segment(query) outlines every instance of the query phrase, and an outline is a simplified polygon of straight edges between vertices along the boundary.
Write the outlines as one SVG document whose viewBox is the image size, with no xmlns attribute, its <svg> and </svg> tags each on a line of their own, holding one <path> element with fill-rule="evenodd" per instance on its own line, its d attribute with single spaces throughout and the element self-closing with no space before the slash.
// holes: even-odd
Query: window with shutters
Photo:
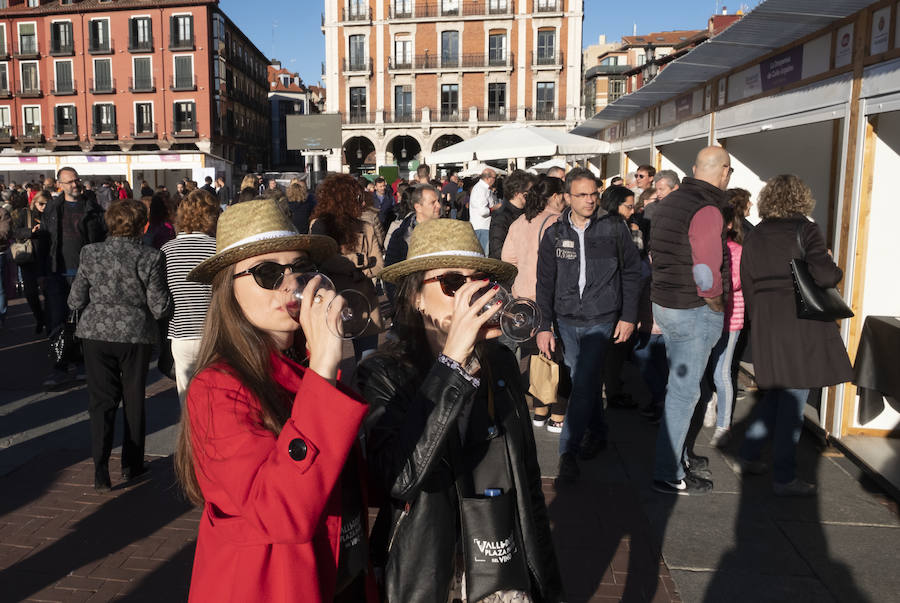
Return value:
<svg viewBox="0 0 900 603">
<path fill-rule="evenodd" d="M 361 71 L 366 69 L 366 50 L 365 45 L 366 39 L 366 35 L 351 35 L 349 38 L 349 71 Z"/>
<path fill-rule="evenodd" d="M 23 128 L 22 135 L 28 138 L 37 138 L 41 136 L 41 108 L 38 106 L 25 106 L 23 109 Z"/>
<path fill-rule="evenodd" d="M 0 56 L 4 57 L 8 56 L 9 52 L 7 48 L 6 23 L 0 25 Z"/>
<path fill-rule="evenodd" d="M 350 123 L 366 123 L 367 107 L 367 91 L 365 87 L 352 87 L 349 89 L 350 99 L 350 110 L 349 115 L 350 119 Z"/>
<path fill-rule="evenodd" d="M 113 135 L 116 133 L 116 120 L 115 105 L 111 103 L 106 103 L 102 104 L 97 104 L 93 106 L 93 131 L 94 135 L 104 135 L 102 134 Z"/>
<path fill-rule="evenodd" d="M 410 85 L 403 85 L 401 86 L 395 86 L 395 97 L 394 112 L 395 122 L 408 122 L 412 120 L 412 89 Z"/>
<path fill-rule="evenodd" d="M 190 55 L 176 56 L 173 58 L 174 66 L 174 73 L 173 77 L 172 90 L 177 91 L 195 90 L 196 86 L 193 70 L 193 57 Z"/>
<path fill-rule="evenodd" d="M 8 96 L 10 93 L 9 82 L 8 63 L 0 63 L 0 95 Z"/>
<path fill-rule="evenodd" d="M 55 62 L 54 67 L 55 78 L 52 88 L 54 94 L 71 94 L 75 92 L 75 87 L 73 77 L 73 69 L 71 60 L 61 60 Z"/>
<path fill-rule="evenodd" d="M 74 105 L 59 105 L 55 107 L 55 136 L 77 136 L 78 132 L 77 127 L 77 113 Z"/>
<path fill-rule="evenodd" d="M 153 120 L 153 104 L 148 102 L 135 103 L 135 115 L 134 134 L 140 135 L 152 134 L 156 132 L 156 125 Z"/>
<path fill-rule="evenodd" d="M 38 55 L 38 46 L 35 23 L 18 23 L 18 55 Z"/>
<path fill-rule="evenodd" d="M 194 49 L 193 15 L 173 15 L 170 20 L 170 49 L 174 50 L 179 49 Z"/>
<path fill-rule="evenodd" d="M 455 121 L 459 119 L 459 84 L 443 84 L 441 87 L 441 117 L 442 121 Z"/>
<path fill-rule="evenodd" d="M 74 54 L 74 46 L 72 30 L 72 23 L 69 21 L 59 21 L 51 23 L 50 31 L 50 54 L 58 56 L 68 56 Z"/>
<path fill-rule="evenodd" d="M 134 52 L 149 52 L 153 50 L 152 23 L 150 17 L 134 17 L 129 20 L 129 51 Z"/>
<path fill-rule="evenodd" d="M 109 18 L 93 19 L 89 22 L 89 52 L 96 54 L 107 54 L 112 52 L 112 46 L 110 38 Z"/>
<path fill-rule="evenodd" d="M 21 94 L 31 96 L 40 95 L 40 86 L 38 70 L 38 63 L 34 62 L 22 62 L 20 65 L 20 70 Z"/>
<path fill-rule="evenodd" d="M 555 106 L 555 82 L 538 82 L 536 93 L 536 119 L 554 119 L 553 115 Z"/>
<path fill-rule="evenodd" d="M 27 6 L 32 8 L 36 8 L 40 6 L 40 0 L 27 0 Z"/>
<path fill-rule="evenodd" d="M 490 65 L 503 65 L 506 63 L 507 53 L 507 37 L 505 33 L 493 33 L 489 35 L 488 46 Z"/>
<path fill-rule="evenodd" d="M 149 57 L 135 57 L 133 60 L 133 75 L 131 89 L 132 92 L 151 92 L 155 91 L 155 87 L 152 72 L 152 59 Z"/>
<path fill-rule="evenodd" d="M 460 3 L 459 0 L 441 0 L 441 15 L 459 15 L 459 7 Z"/>
<path fill-rule="evenodd" d="M 494 121 L 506 119 L 507 112 L 506 99 L 506 83 L 490 83 L 488 86 L 488 120 Z"/>
<path fill-rule="evenodd" d="M 412 42 L 410 38 L 406 37 L 399 37 L 395 39 L 394 50 L 394 68 L 412 68 Z"/>
<path fill-rule="evenodd" d="M 173 115 L 174 119 L 173 129 L 173 133 L 196 132 L 195 109 L 195 103 L 192 101 L 179 101 L 174 103 Z"/>
<path fill-rule="evenodd" d="M 443 31 L 441 34 L 441 67 L 454 67 L 459 65 L 459 31 Z"/>
<path fill-rule="evenodd" d="M 94 59 L 93 63 L 94 77 L 91 89 L 93 93 L 110 93 L 114 92 L 114 81 L 112 77 L 112 72 L 111 59 Z"/>
<path fill-rule="evenodd" d="M 10 137 L 10 130 L 11 126 L 10 115 L 10 108 L 7 106 L 0 106 L 0 136 Z"/>
<path fill-rule="evenodd" d="M 543 65 L 554 64 L 555 60 L 555 42 L 556 34 L 555 29 L 542 29 L 538 31 L 537 44 L 537 59 L 536 64 Z"/>
</svg>

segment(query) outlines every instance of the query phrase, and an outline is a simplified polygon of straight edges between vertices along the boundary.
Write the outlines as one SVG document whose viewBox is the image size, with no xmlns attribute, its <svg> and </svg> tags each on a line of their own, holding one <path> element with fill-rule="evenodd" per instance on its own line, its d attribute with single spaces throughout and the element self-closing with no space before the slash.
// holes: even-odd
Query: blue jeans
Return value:
<svg viewBox="0 0 900 603">
<path fill-rule="evenodd" d="M 772 432 L 774 441 L 773 452 L 773 478 L 776 483 L 789 483 L 795 478 L 796 460 L 796 448 L 800 438 L 803 421 L 803 410 L 809 394 L 809 389 L 773 389 L 767 391 L 754 410 L 753 419 L 745 434 L 745 440 L 741 448 L 741 455 L 744 459 L 752 461 L 759 460 L 766 439 Z"/>
<path fill-rule="evenodd" d="M 0 251 L 0 321 L 4 320 L 8 309 L 7 302 L 7 298 L 5 290 L 6 272 L 6 251 Z"/>
<path fill-rule="evenodd" d="M 710 362 L 715 364 L 713 375 L 713 379 L 717 395 L 717 420 L 716 427 L 721 428 L 730 428 L 732 420 L 732 415 L 735 399 L 735 390 L 734 377 L 732 369 L 734 354 L 740 331 L 724 331 L 713 349 Z"/>
<path fill-rule="evenodd" d="M 695 408 L 700 396 L 700 383 L 706 370 L 711 351 L 720 337 L 723 329 L 724 313 L 715 312 L 705 304 L 699 308 L 683 309 L 666 308 L 653 303 L 653 315 L 663 334 L 668 358 L 669 372 L 663 417 L 657 437 L 654 473 L 654 479 L 664 481 L 679 481 L 685 477 L 684 465 L 687 455 L 685 442 Z"/>
<path fill-rule="evenodd" d="M 487 256 L 489 252 L 489 229 L 476 229 L 475 232 L 477 238 L 483 249 L 485 255 Z"/>
<path fill-rule="evenodd" d="M 651 394 L 651 408 L 662 408 L 665 401 L 666 388 L 668 376 L 668 369 L 665 343 L 662 335 L 645 332 L 637 332 L 634 350 L 634 357 L 640 371 L 641 375 Z"/>
<path fill-rule="evenodd" d="M 606 441 L 608 428 L 605 419 L 602 398 L 597 395 L 602 382 L 602 372 L 599 368 L 604 366 L 604 355 L 615 327 L 614 323 L 601 323 L 589 326 L 580 326 L 558 319 L 559 333 L 564 349 L 564 360 L 570 372 L 572 387 L 566 418 L 560 437 L 559 453 L 577 453 L 586 429 L 590 429 L 592 436 Z"/>
</svg>

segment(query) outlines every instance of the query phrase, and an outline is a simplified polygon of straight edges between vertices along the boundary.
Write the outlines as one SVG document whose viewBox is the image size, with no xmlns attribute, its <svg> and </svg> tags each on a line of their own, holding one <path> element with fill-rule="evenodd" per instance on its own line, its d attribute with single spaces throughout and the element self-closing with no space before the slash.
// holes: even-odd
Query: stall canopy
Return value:
<svg viewBox="0 0 900 603">
<path fill-rule="evenodd" d="M 427 164 L 437 165 L 467 162 L 475 159 L 480 161 L 518 158 L 553 156 L 590 157 L 608 152 L 608 143 L 554 129 L 513 124 L 496 129 L 430 154 L 426 159 Z"/>
<path fill-rule="evenodd" d="M 576 135 L 593 136 L 609 125 L 624 121 L 638 113 L 707 82 L 722 74 L 813 33 L 874 3 L 873 0 L 766 0 L 741 19 L 716 36 L 701 44 L 683 56 L 675 60 L 646 85 L 632 93 L 621 97 L 572 131 Z"/>
</svg>

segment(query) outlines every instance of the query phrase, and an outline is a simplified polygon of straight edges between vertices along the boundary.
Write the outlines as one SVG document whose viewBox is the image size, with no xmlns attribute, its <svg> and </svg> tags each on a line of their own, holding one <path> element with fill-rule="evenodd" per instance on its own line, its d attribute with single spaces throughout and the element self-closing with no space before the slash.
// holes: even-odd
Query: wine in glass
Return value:
<svg viewBox="0 0 900 603">
<path fill-rule="evenodd" d="M 351 339 L 361 336 L 369 326 L 372 309 L 368 299 L 361 293 L 352 289 L 345 289 L 337 293 L 328 304 L 326 311 L 326 323 L 330 331 L 336 336 L 343 339 Z M 323 293 L 336 291 L 334 284 L 330 278 L 323 273 L 313 271 L 289 275 L 288 288 L 291 301 L 302 302 L 304 291 L 309 283 L 316 280 L 313 303 L 321 303 Z"/>
<path fill-rule="evenodd" d="M 498 287 L 495 294 L 484 306 L 481 313 L 495 310 L 497 302 L 501 302 L 501 308 L 485 323 L 490 326 L 499 326 L 504 335 L 516 342 L 524 342 L 535 336 L 540 322 L 541 314 L 537 304 L 530 299 L 513 297 L 505 287 L 494 282 L 490 282 L 487 286 L 475 294 L 476 298 L 491 290 L 492 287 Z"/>
</svg>

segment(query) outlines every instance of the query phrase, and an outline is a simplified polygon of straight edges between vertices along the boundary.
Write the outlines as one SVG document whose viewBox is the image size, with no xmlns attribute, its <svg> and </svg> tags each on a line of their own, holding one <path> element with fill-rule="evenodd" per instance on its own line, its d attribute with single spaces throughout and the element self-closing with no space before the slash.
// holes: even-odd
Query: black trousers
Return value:
<svg viewBox="0 0 900 603">
<path fill-rule="evenodd" d="M 38 267 L 37 262 L 24 263 L 19 265 L 24 291 L 24 295 L 35 319 L 36 323 L 41 324 L 45 324 L 45 319 L 44 310 L 39 296 Z"/>
<path fill-rule="evenodd" d="M 143 466 L 146 427 L 144 402 L 146 381 L 151 353 L 151 344 L 119 343 L 85 339 L 83 343 L 84 358 L 89 396 L 89 411 L 92 441 L 92 452 L 95 468 L 107 468 L 113 442 L 115 419 L 120 400 L 123 406 L 124 429 L 123 440 L 122 468 L 138 469 Z"/>
</svg>

